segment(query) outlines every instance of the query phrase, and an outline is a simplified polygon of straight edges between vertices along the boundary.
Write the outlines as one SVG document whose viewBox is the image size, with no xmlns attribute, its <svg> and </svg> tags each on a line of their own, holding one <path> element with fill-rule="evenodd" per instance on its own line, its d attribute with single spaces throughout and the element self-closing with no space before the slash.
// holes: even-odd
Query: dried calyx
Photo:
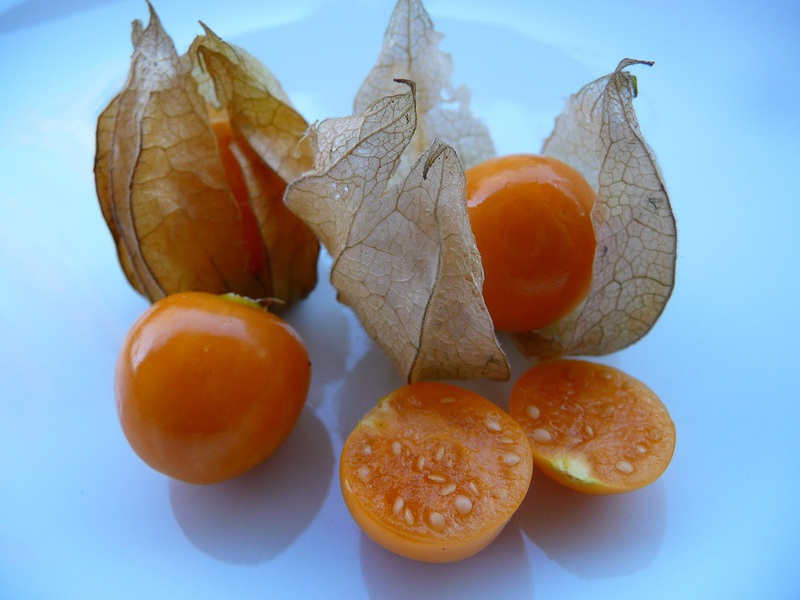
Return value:
<svg viewBox="0 0 800 600">
<path fill-rule="evenodd" d="M 316 163 L 314 170 L 298 178 L 287 189 L 285 203 L 313 228 L 333 259 L 331 279 L 341 301 L 351 306 L 368 332 L 385 351 L 407 382 L 431 379 L 509 378 L 509 371 L 481 293 L 483 277 L 479 256 L 470 227 L 465 200 L 465 177 L 455 150 L 438 139 L 413 163 L 405 177 L 393 177 L 415 133 L 417 117 L 414 86 L 403 94 L 382 98 L 354 116 L 320 122 L 314 134 Z"/>
<path fill-rule="evenodd" d="M 195 40 L 188 53 L 179 56 L 151 6 L 148 27 L 134 21 L 132 38 L 134 47 L 128 81 L 98 119 L 95 181 L 102 211 L 117 246 L 119 260 L 130 283 L 151 301 L 179 291 L 232 292 L 252 297 L 273 297 L 289 303 L 306 296 L 316 284 L 317 240 L 308 227 L 281 203 L 286 184 L 312 165 L 309 146 L 302 140 L 308 124 L 292 107 L 273 75 L 245 51 L 222 41 L 209 30 Z"/>
<path fill-rule="evenodd" d="M 565 318 L 546 329 L 514 336 L 519 349 L 530 358 L 545 359 L 565 355 L 603 355 L 627 347 L 646 335 L 661 315 L 674 288 L 677 247 L 676 224 L 664 181 L 654 154 L 641 133 L 633 104 L 637 91 L 636 80 L 625 68 L 638 64 L 653 65 L 649 62 L 624 59 L 612 73 L 592 82 L 570 97 L 551 134 L 544 144 L 541 152 L 566 162 L 581 172 L 598 192 L 592 216 L 597 242 L 591 286 L 586 301 Z"/>
<path fill-rule="evenodd" d="M 356 95 L 354 115 L 325 120 L 309 129 L 271 73 L 246 51 L 226 43 L 208 30 L 180 57 L 152 9 L 149 27 L 134 22 L 134 48 L 129 79 L 99 118 L 97 134 L 96 183 L 103 214 L 117 244 L 119 260 L 132 285 L 151 300 L 183 289 L 233 293 L 255 298 L 274 297 L 288 304 L 306 296 L 316 284 L 316 265 L 320 241 L 332 257 L 331 282 L 405 380 L 509 378 L 509 369 L 482 296 L 483 268 L 467 214 L 464 169 L 495 154 L 487 128 L 470 113 L 468 89 L 451 85 L 452 59 L 437 48 L 441 38 L 419 0 L 397 0 L 377 62 Z M 592 216 L 597 242 L 589 296 L 571 314 L 544 329 L 512 335 L 520 351 L 534 361 L 565 355 L 606 354 L 628 346 L 646 334 L 661 315 L 675 283 L 676 225 L 655 156 L 640 133 L 632 103 L 637 80 L 625 70 L 644 61 L 625 60 L 610 74 L 591 83 L 570 98 L 541 151 L 577 168 L 598 193 Z"/>
</svg>

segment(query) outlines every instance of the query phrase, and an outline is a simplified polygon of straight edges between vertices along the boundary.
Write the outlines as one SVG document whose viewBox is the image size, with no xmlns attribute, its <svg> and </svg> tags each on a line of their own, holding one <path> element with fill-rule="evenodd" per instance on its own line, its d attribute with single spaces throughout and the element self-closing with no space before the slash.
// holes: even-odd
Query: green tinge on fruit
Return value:
<svg viewBox="0 0 800 600">
<path fill-rule="evenodd" d="M 590 464 L 581 456 L 570 456 L 564 455 L 550 460 L 549 462 L 551 467 L 554 472 L 566 480 L 586 485 L 593 485 L 599 482 L 592 475 L 592 470 Z"/>
</svg>

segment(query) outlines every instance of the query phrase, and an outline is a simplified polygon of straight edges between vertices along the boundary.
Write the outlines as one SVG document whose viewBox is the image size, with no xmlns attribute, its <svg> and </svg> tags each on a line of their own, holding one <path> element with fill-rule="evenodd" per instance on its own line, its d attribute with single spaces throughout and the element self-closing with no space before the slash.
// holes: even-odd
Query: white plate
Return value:
<svg viewBox="0 0 800 600">
<path fill-rule="evenodd" d="M 455 82 L 471 86 L 474 111 L 488 122 L 501 153 L 538 150 L 566 96 L 627 57 L 656 60 L 653 68 L 636 67 L 640 93 L 636 103 L 643 131 L 660 159 L 679 224 L 678 286 L 663 317 L 645 341 L 605 359 L 647 382 L 670 407 L 679 433 L 676 454 L 664 477 L 650 487 L 622 497 L 583 497 L 536 477 L 530 496 L 494 545 L 467 562 L 437 566 L 407 562 L 373 545 L 355 526 L 342 503 L 336 472 L 342 441 L 361 415 L 400 381 L 349 312 L 336 303 L 321 262 L 321 283 L 306 303 L 287 315 L 311 348 L 315 371 L 308 407 L 291 438 L 268 463 L 237 480 L 205 489 L 176 483 L 150 470 L 133 455 L 118 426 L 112 399 L 112 366 L 122 337 L 146 304 L 125 282 L 96 202 L 92 173 L 95 120 L 128 72 L 130 20 L 148 18 L 144 1 L 32 0 L 18 4 L 0 1 L 0 403 L 0 597 L 45 599 L 156 598 L 552 598 L 745 599 L 796 600 L 800 595 L 800 432 L 800 391 L 797 368 L 799 274 L 797 177 L 799 13 L 796 3 L 726 4 L 613 2 L 596 3 L 430 0 L 428 8 L 456 64 Z M 393 2 L 161 1 L 155 7 L 182 53 L 204 21 L 222 37 L 249 49 L 274 71 L 308 120 L 348 114 L 355 91 L 376 57 Z M 503 405 L 510 385 L 477 383 L 472 386 Z M 525 367 L 507 343 L 516 378 Z"/>
</svg>

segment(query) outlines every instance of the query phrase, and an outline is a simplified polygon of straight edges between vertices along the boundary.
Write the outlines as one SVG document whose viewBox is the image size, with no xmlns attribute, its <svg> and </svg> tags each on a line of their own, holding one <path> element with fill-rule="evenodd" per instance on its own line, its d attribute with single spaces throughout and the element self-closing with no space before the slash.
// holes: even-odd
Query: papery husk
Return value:
<svg viewBox="0 0 800 600">
<path fill-rule="evenodd" d="M 586 300 L 567 317 L 539 331 L 513 334 L 519 351 L 532 360 L 543 361 L 566 355 L 604 355 L 624 349 L 643 338 L 661 316 L 674 289 L 677 251 L 677 228 L 665 182 L 654 153 L 641 132 L 633 105 L 637 92 L 636 80 L 626 69 L 630 66 L 653 63 L 624 58 L 613 72 L 590 83 L 569 98 L 550 135 L 543 145 L 542 153 L 562 160 L 582 173 L 598 193 L 592 215 L 597 241 L 591 286 Z"/>
<path fill-rule="evenodd" d="M 133 23 L 131 69 L 124 87 L 98 118 L 95 172 L 96 189 L 103 215 L 115 241 L 122 269 L 133 287 L 152 301 L 173 293 L 192 290 L 220 293 L 230 292 L 254 298 L 275 298 L 287 305 L 306 296 L 315 286 L 319 245 L 312 231 L 282 204 L 285 185 L 313 164 L 305 137 L 307 123 L 291 106 L 273 75 L 253 57 L 220 39 L 207 29 L 205 36 L 198 37 L 187 54 L 179 56 L 151 6 L 149 23 L 145 29 L 139 21 Z M 212 121 L 221 121 L 230 134 L 230 151 L 234 160 L 223 166 L 222 149 L 212 128 Z M 238 199 L 233 185 L 237 179 L 241 185 Z"/>
</svg>

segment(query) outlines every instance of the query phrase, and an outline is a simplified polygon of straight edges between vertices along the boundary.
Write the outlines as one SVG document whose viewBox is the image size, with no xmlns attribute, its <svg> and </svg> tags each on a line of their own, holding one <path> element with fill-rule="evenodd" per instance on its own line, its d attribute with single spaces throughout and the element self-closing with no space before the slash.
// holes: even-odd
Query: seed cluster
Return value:
<svg viewBox="0 0 800 600">
<path fill-rule="evenodd" d="M 386 456 L 398 459 L 409 466 L 418 476 L 409 478 L 404 485 L 420 486 L 428 484 L 434 487 L 436 497 L 442 500 L 434 506 L 427 505 L 418 499 L 426 495 L 419 493 L 419 489 L 401 488 L 384 500 L 391 506 L 391 513 L 402 523 L 410 527 L 426 525 L 436 532 L 443 533 L 456 520 L 466 518 L 473 513 L 481 495 L 477 482 L 471 479 L 463 480 L 449 476 L 448 471 L 457 466 L 456 454 L 443 443 L 436 445 L 425 454 L 415 452 L 415 444 L 401 436 L 378 442 L 388 450 Z M 503 449 L 497 455 L 498 463 L 506 468 L 513 468 L 522 462 L 522 456 L 512 448 L 516 440 L 505 433 L 501 415 L 495 412 L 485 416 L 482 421 L 483 427 Z M 362 444 L 361 450 L 362 464 L 354 471 L 361 481 L 368 484 L 379 468 L 370 464 L 380 453 L 373 446 L 376 441 L 374 437 L 371 442 Z M 443 404 L 451 404 L 458 401 L 454 396 L 444 396 L 438 401 Z M 376 499 L 382 504 L 386 489 L 375 489 Z M 487 490 L 492 497 L 499 497 L 496 490 Z"/>
<path fill-rule="evenodd" d="M 554 441 L 554 436 L 545 424 L 535 427 L 530 434 L 533 442 L 541 444 L 547 444 Z M 634 461 L 624 457 L 615 462 L 614 467 L 619 474 L 629 475 L 635 472 Z M 524 414 L 533 421 L 538 421 L 541 416 L 541 409 L 532 403 L 525 406 Z M 591 424 L 585 423 L 581 429 L 585 440 L 591 440 L 597 435 Z M 606 403 L 600 408 L 600 412 L 606 417 L 611 417 L 617 409 L 612 403 Z M 581 415 L 586 414 L 586 410 L 580 403 L 574 402 L 569 406 Z M 639 455 L 646 454 L 649 449 L 644 443 L 636 443 L 635 449 Z M 652 429 L 647 436 L 653 439 Z"/>
<path fill-rule="evenodd" d="M 444 445 L 438 445 L 432 455 L 427 457 L 421 454 L 411 460 L 415 470 L 422 476 L 424 481 L 436 487 L 438 496 L 450 500 L 450 510 L 442 510 L 448 506 L 433 508 L 422 506 L 415 509 L 404 496 L 403 490 L 398 491 L 391 504 L 393 514 L 409 526 L 426 524 L 438 532 L 444 532 L 448 524 L 447 514 L 454 512 L 462 516 L 468 516 L 473 510 L 474 502 L 468 494 L 472 495 L 477 499 L 479 489 L 474 481 L 469 481 L 461 493 L 457 493 L 459 485 L 443 473 L 451 461 L 445 459 L 447 451 Z M 400 440 L 395 439 L 388 444 L 393 456 L 401 456 L 406 448 Z M 417 494 L 409 493 L 405 496 L 414 496 Z"/>
</svg>

